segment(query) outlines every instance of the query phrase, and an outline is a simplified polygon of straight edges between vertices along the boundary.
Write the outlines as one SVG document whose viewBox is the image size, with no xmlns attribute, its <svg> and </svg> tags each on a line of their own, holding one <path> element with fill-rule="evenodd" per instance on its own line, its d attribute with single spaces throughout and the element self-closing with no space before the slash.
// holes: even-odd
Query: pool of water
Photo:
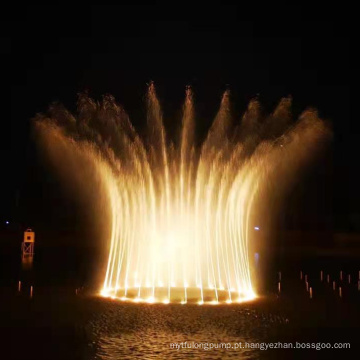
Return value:
<svg viewBox="0 0 360 360">
<path fill-rule="evenodd" d="M 287 359 L 291 358 L 308 359 L 326 359 L 343 357 L 356 358 L 359 353 L 358 338 L 360 326 L 360 292 L 358 288 L 359 264 L 355 259 L 350 262 L 340 259 L 326 261 L 301 259 L 281 263 L 266 273 L 262 294 L 255 301 L 239 304 L 209 305 L 185 304 L 136 304 L 100 297 L 86 281 L 89 277 L 77 267 L 81 262 L 63 254 L 58 262 L 53 256 L 51 261 L 34 263 L 33 270 L 18 270 L 18 256 L 12 263 L 7 256 L 1 264 L 4 269 L 0 281 L 0 317 L 2 358 L 11 359 L 172 359 Z M 300 349 L 295 346 L 318 345 L 322 343 L 330 344 L 345 343 L 350 345 L 350 349 Z M 299 273 L 301 268 L 314 292 L 312 300 L 306 290 L 304 279 L 300 280 Z M 281 269 L 281 293 L 278 292 L 278 269 Z M 22 279 L 21 292 L 18 292 L 18 279 Z M 85 270 L 89 268 L 89 261 L 83 261 Z M 342 282 L 339 278 L 340 268 L 344 272 Z M 320 268 L 324 272 L 323 282 L 320 278 Z M 31 284 L 33 288 L 33 296 L 29 297 Z M 342 287 L 342 297 L 339 296 L 339 287 Z M 331 281 L 327 283 L 326 278 L 329 273 Z M 348 274 L 351 274 L 351 283 L 348 283 Z M 337 281 L 334 291 L 332 281 Z M 85 282 L 84 288 L 79 288 Z"/>
<path fill-rule="evenodd" d="M 245 304 L 227 305 L 133 304 L 86 294 L 85 289 L 77 295 L 68 289 L 35 288 L 32 299 L 25 285 L 20 293 L 3 289 L 1 312 L 3 352 L 10 359 L 231 359 L 243 358 L 248 359 L 329 358 L 352 354 L 356 350 L 359 325 L 359 314 L 354 303 L 342 303 L 334 299 L 325 304 L 318 299 L 312 302 L 304 296 L 292 302 L 287 295 L 280 296 L 270 295 Z M 280 349 L 280 343 L 295 346 L 296 342 L 303 343 L 328 343 L 343 342 L 350 343 L 352 349 L 336 350 Z M 271 343 L 278 347 L 271 349 L 264 348 Z"/>
</svg>

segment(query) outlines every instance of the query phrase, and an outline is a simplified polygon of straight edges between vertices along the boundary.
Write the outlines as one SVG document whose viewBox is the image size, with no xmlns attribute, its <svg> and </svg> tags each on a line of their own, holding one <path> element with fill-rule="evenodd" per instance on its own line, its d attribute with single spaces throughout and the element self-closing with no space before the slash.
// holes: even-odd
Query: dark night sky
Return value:
<svg viewBox="0 0 360 360">
<path fill-rule="evenodd" d="M 241 10 L 234 6 L 210 6 L 198 8 L 152 6 L 132 7 L 99 7 L 87 6 L 82 8 L 49 6 L 36 7 L 32 4 L 21 8 L 5 10 L 1 13 L 0 33 L 2 100 L 0 158 L 2 164 L 0 196 L 0 217 L 2 222 L 6 218 L 17 220 L 23 225 L 40 223 L 41 219 L 50 226 L 58 224 L 53 219 L 62 213 L 64 223 L 75 224 L 71 219 L 82 217 L 68 211 L 72 206 L 72 201 L 62 198 L 59 183 L 39 164 L 30 130 L 30 119 L 38 112 L 45 111 L 49 103 L 59 100 L 73 109 L 78 91 L 88 90 L 95 98 L 110 92 L 124 105 L 137 126 L 141 127 L 146 83 L 154 79 L 167 118 L 175 117 L 181 107 L 185 85 L 191 84 L 195 90 L 200 132 L 207 127 L 218 106 L 221 94 L 228 85 L 231 89 L 237 115 L 244 111 L 247 101 L 258 94 L 265 108 L 270 110 L 282 96 L 293 94 L 295 113 L 309 106 L 318 107 L 321 116 L 331 121 L 334 129 L 334 141 L 324 159 L 308 177 L 309 186 L 299 185 L 301 199 L 296 200 L 304 210 L 311 203 L 311 210 L 302 212 L 307 223 L 319 228 L 332 226 L 337 230 L 360 231 L 360 197 L 358 155 L 357 96 L 354 90 L 358 75 L 356 62 L 353 56 L 356 50 L 357 29 L 352 21 L 307 21 L 291 18 L 287 21 L 277 21 L 269 16 L 268 21 L 241 22 Z M 19 206 L 15 208 L 17 192 Z"/>
</svg>

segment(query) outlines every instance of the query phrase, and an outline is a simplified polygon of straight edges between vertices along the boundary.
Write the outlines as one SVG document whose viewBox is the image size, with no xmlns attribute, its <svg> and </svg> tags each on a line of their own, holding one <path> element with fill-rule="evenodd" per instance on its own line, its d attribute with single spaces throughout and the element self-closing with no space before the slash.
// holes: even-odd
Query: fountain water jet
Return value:
<svg viewBox="0 0 360 360">
<path fill-rule="evenodd" d="M 277 182 L 279 189 L 290 183 L 291 176 L 304 162 L 328 133 L 326 126 L 314 110 L 306 110 L 295 124 L 289 126 L 291 98 L 282 99 L 275 111 L 262 120 L 259 101 L 252 100 L 240 124 L 233 124 L 230 109 L 230 92 L 224 93 L 219 110 L 203 144 L 198 149 L 194 140 L 195 119 L 192 89 L 187 88 L 182 121 L 181 138 L 177 147 L 167 139 L 160 105 L 156 95 L 154 84 L 150 84 L 147 97 L 148 136 L 144 139 L 136 132 L 127 115 L 111 96 L 105 96 L 102 102 L 95 102 L 86 95 L 80 95 L 77 117 L 61 107 L 51 108 L 49 116 L 39 115 L 35 122 L 44 143 L 50 148 L 56 143 L 92 163 L 105 185 L 111 216 L 109 224 L 111 231 L 108 263 L 101 295 L 136 302 L 177 302 L 184 304 L 189 302 L 218 304 L 249 300 L 255 298 L 249 256 L 249 230 L 253 229 L 252 218 L 267 198 L 271 184 Z"/>
</svg>

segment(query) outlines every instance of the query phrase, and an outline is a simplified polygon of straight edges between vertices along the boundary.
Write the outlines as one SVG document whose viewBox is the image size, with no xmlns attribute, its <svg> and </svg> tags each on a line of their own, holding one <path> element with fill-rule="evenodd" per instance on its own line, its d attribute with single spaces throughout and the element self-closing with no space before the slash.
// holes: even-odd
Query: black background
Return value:
<svg viewBox="0 0 360 360">
<path fill-rule="evenodd" d="M 288 216 L 284 226 L 320 231 L 327 230 L 352 232 L 360 230 L 358 144 L 357 107 L 358 67 L 355 57 L 358 47 L 358 34 L 356 22 L 338 10 L 323 20 L 304 21 L 307 9 L 292 9 L 291 14 L 276 19 L 258 4 L 257 21 L 243 21 L 244 9 L 236 6 L 192 5 L 104 6 L 24 5 L 2 10 L 1 16 L 1 75 L 2 101 L 0 143 L 1 178 L 0 183 L 0 216 L 3 227 L 6 220 L 19 227 L 52 228 L 56 226 L 71 232 L 82 232 L 81 210 L 76 206 L 76 200 L 65 196 L 59 181 L 41 161 L 32 135 L 31 119 L 39 112 L 44 112 L 52 101 L 59 101 L 74 110 L 78 92 L 86 90 L 98 100 L 102 94 L 111 93 L 125 108 L 139 130 L 144 126 L 144 98 L 148 82 L 154 80 L 164 110 L 167 129 L 173 134 L 178 125 L 185 86 L 191 84 L 195 92 L 197 116 L 197 135 L 203 136 L 217 110 L 223 90 L 231 88 L 235 116 L 240 117 L 250 99 L 258 95 L 266 111 L 271 111 L 282 96 L 292 95 L 294 99 L 294 113 L 298 114 L 308 106 L 315 106 L 323 118 L 331 122 L 334 133 L 332 144 L 322 158 L 298 184 L 287 206 Z"/>
</svg>

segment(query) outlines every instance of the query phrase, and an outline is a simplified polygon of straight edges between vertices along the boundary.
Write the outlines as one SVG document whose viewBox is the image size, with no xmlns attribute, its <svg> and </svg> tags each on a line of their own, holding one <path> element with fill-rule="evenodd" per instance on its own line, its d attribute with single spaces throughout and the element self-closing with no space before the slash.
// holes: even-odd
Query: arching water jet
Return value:
<svg viewBox="0 0 360 360">
<path fill-rule="evenodd" d="M 160 106 L 153 83 L 148 88 L 147 105 L 148 135 L 143 139 L 135 130 L 124 110 L 109 96 L 105 96 L 102 102 L 96 102 L 85 95 L 80 95 L 78 115 L 73 115 L 61 107 L 51 109 L 49 116 L 39 115 L 36 124 L 45 144 L 50 148 L 55 144 L 90 162 L 101 179 L 108 197 L 110 238 L 109 255 L 101 294 L 109 297 L 148 303 L 160 302 L 167 304 L 171 302 L 204 304 L 233 303 L 255 298 L 249 253 L 250 249 L 250 229 L 254 228 L 252 220 L 274 190 L 281 192 L 290 181 L 294 173 L 301 167 L 329 132 L 314 110 L 306 110 L 291 127 L 291 98 L 282 99 L 272 115 L 263 118 L 258 100 L 252 100 L 240 124 L 233 124 L 230 108 L 230 92 L 224 93 L 219 110 L 203 144 L 199 147 L 194 144 L 195 119 L 192 90 L 187 87 L 182 122 L 181 138 L 177 147 L 167 138 Z"/>
</svg>

